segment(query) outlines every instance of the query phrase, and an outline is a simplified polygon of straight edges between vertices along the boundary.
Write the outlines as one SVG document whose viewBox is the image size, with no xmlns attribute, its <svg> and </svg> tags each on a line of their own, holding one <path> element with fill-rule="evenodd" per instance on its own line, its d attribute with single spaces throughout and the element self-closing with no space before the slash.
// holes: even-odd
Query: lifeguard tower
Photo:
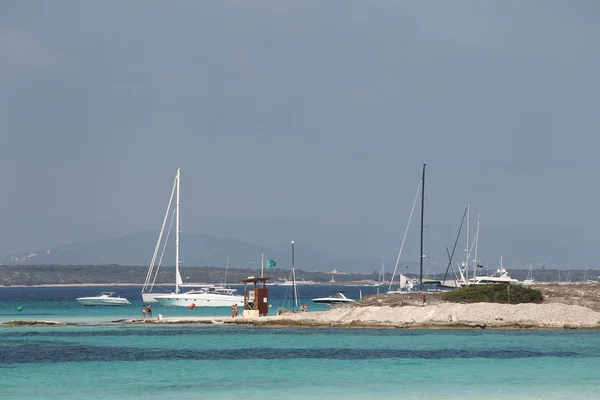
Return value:
<svg viewBox="0 0 600 400">
<path fill-rule="evenodd" d="M 267 277 L 249 277 L 240 281 L 244 284 L 244 303 L 243 318 L 249 318 L 263 316 L 267 316 L 269 307 L 268 296 L 268 290 L 266 287 L 266 282 L 271 278 Z M 263 287 L 259 287 L 261 283 Z M 249 283 L 252 286 L 248 287 Z"/>
</svg>

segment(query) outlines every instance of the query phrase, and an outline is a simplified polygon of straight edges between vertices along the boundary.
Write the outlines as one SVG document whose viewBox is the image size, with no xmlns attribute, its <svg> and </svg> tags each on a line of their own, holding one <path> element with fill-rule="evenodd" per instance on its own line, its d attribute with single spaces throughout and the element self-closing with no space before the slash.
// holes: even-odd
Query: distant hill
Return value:
<svg viewBox="0 0 600 400">
<path fill-rule="evenodd" d="M 157 234 L 153 232 L 140 232 L 121 237 L 97 241 L 76 243 L 7 256 L 0 261 L 4 265 L 107 265 L 111 264 L 128 265 L 149 265 L 157 240 Z M 231 238 L 218 238 L 207 235 L 186 233 L 181 239 L 181 256 L 184 266 L 225 266 L 229 257 L 231 268 L 260 268 L 261 254 L 276 261 L 278 268 L 289 268 L 291 264 L 290 244 L 272 248 L 261 246 Z M 343 257 L 329 254 L 320 250 L 295 243 L 295 267 L 307 271 L 321 271 L 325 272 L 335 269 L 339 271 L 361 273 L 371 273 L 380 269 L 383 259 L 360 257 Z M 164 254 L 163 265 L 174 265 L 175 256 L 174 240 L 170 239 Z M 386 259 L 386 265 L 393 266 L 395 262 Z M 385 268 L 390 272 L 392 267 Z"/>
</svg>

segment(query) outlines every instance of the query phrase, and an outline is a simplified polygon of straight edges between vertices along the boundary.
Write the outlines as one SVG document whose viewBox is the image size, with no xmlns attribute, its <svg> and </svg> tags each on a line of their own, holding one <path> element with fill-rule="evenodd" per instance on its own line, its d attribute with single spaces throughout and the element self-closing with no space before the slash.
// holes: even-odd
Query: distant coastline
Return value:
<svg viewBox="0 0 600 400">
<path fill-rule="evenodd" d="M 18 265 L 0 265 L 0 286 L 80 285 L 140 285 L 144 283 L 148 270 L 148 266 L 96 265 L 30 265 L 26 266 Z M 248 269 L 209 267 L 180 267 L 181 274 L 185 283 L 194 283 L 205 282 L 211 284 L 219 284 L 225 281 L 238 283 L 249 276 L 260 276 L 261 269 Z M 366 285 L 375 283 L 378 278 L 377 274 L 350 274 L 338 273 L 335 277 L 336 284 L 343 285 L 352 283 Z M 304 271 L 296 268 L 296 281 L 311 282 L 318 284 L 326 284 L 330 282 L 332 274 L 318 271 Z M 155 284 L 160 285 L 174 285 L 175 269 L 171 266 L 162 266 Z M 290 269 L 264 268 L 264 275 L 270 277 L 272 282 L 282 282 L 290 278 Z"/>
<path fill-rule="evenodd" d="M 18 284 L 6 286 L 7 285 L 1 286 L 0 285 L 0 289 L 5 288 L 7 289 L 12 288 L 33 288 L 38 287 L 42 288 L 47 287 L 95 287 L 118 286 L 143 286 L 143 284 L 135 283 L 136 284 L 124 283 L 91 283 L 87 284 L 83 283 L 65 284 L 60 283 L 58 284 L 44 284 L 28 285 Z"/>
</svg>

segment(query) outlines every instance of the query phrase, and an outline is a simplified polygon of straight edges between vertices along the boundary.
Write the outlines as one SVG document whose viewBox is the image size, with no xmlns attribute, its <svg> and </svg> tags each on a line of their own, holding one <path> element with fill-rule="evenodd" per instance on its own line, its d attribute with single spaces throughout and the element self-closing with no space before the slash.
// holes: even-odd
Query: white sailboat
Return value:
<svg viewBox="0 0 600 400">
<path fill-rule="evenodd" d="M 141 293 L 142 299 L 144 303 L 157 302 L 156 296 L 160 294 L 155 291 L 155 284 L 162 261 L 165 249 L 167 244 L 173 221 L 175 219 L 175 245 L 176 249 L 175 272 L 175 293 L 180 293 L 180 288 L 182 284 L 182 280 L 179 269 L 180 265 L 180 179 L 181 176 L 180 168 L 178 168 L 172 190 L 167 209 L 158 239 L 149 268 Z M 163 244 L 163 237 L 167 221 L 171 213 L 171 221 Z M 173 199 L 175 196 L 175 205 L 172 210 Z"/>
<path fill-rule="evenodd" d="M 399 285 L 398 289 L 394 290 L 390 290 L 385 293 L 389 294 L 395 294 L 408 293 L 413 289 L 414 285 L 412 279 L 400 273 L 399 278 Z"/>
<path fill-rule="evenodd" d="M 197 307 L 230 307 L 235 305 L 244 307 L 244 296 L 237 294 L 237 289 L 227 288 L 215 285 L 204 285 L 197 286 L 193 289 L 183 293 L 164 294 L 156 295 L 155 298 L 162 306 L 175 306 L 192 308 Z"/>
<path fill-rule="evenodd" d="M 402 293 L 406 293 L 406 291 L 412 289 L 413 283 L 411 279 L 402 274 L 399 274 L 399 288 L 395 290 L 392 290 L 392 286 L 394 281 L 405 243 L 408 232 L 419 194 L 421 194 L 421 224 L 420 247 L 420 273 L 418 282 L 419 284 L 419 289 L 422 290 L 423 282 L 423 237 L 424 215 L 424 196 L 425 174 L 425 170 L 426 164 L 423 164 L 423 169 L 422 176 L 419 183 L 408 221 L 398 255 L 396 263 L 388 289 L 387 294 Z"/>
<path fill-rule="evenodd" d="M 533 285 L 534 283 L 533 273 L 532 266 L 534 264 L 530 263 L 529 269 L 527 277 L 523 282 L 523 285 Z"/>
<path fill-rule="evenodd" d="M 173 188 L 161 230 L 150 267 L 142 291 L 142 298 L 144 302 L 157 302 L 165 306 L 183 306 L 191 308 L 197 307 L 230 307 L 234 305 L 243 306 L 245 298 L 237 293 L 237 289 L 226 288 L 218 285 L 184 285 L 180 273 L 180 179 L 180 169 L 178 168 Z M 175 291 L 171 293 L 157 293 L 153 290 L 174 218 L 175 222 Z M 174 195 L 175 197 L 175 205 L 171 221 L 161 253 L 158 257 L 164 231 L 171 209 Z M 190 288 L 189 292 L 181 293 L 181 288 Z"/>
<path fill-rule="evenodd" d="M 385 282 L 385 262 L 383 262 L 382 265 L 377 281 L 373 286 L 380 286 L 384 284 Z"/>
</svg>

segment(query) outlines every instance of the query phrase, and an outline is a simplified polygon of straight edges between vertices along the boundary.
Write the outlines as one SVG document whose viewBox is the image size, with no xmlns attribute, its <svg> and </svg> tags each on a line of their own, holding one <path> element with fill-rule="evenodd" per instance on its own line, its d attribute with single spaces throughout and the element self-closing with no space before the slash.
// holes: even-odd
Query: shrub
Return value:
<svg viewBox="0 0 600 400">
<path fill-rule="evenodd" d="M 468 303 L 483 302 L 516 304 L 523 303 L 543 303 L 543 297 L 542 292 L 538 289 L 531 288 L 518 285 L 504 284 L 489 284 L 485 285 L 473 285 L 464 287 L 444 294 L 442 298 L 451 302 L 461 302 Z"/>
</svg>

